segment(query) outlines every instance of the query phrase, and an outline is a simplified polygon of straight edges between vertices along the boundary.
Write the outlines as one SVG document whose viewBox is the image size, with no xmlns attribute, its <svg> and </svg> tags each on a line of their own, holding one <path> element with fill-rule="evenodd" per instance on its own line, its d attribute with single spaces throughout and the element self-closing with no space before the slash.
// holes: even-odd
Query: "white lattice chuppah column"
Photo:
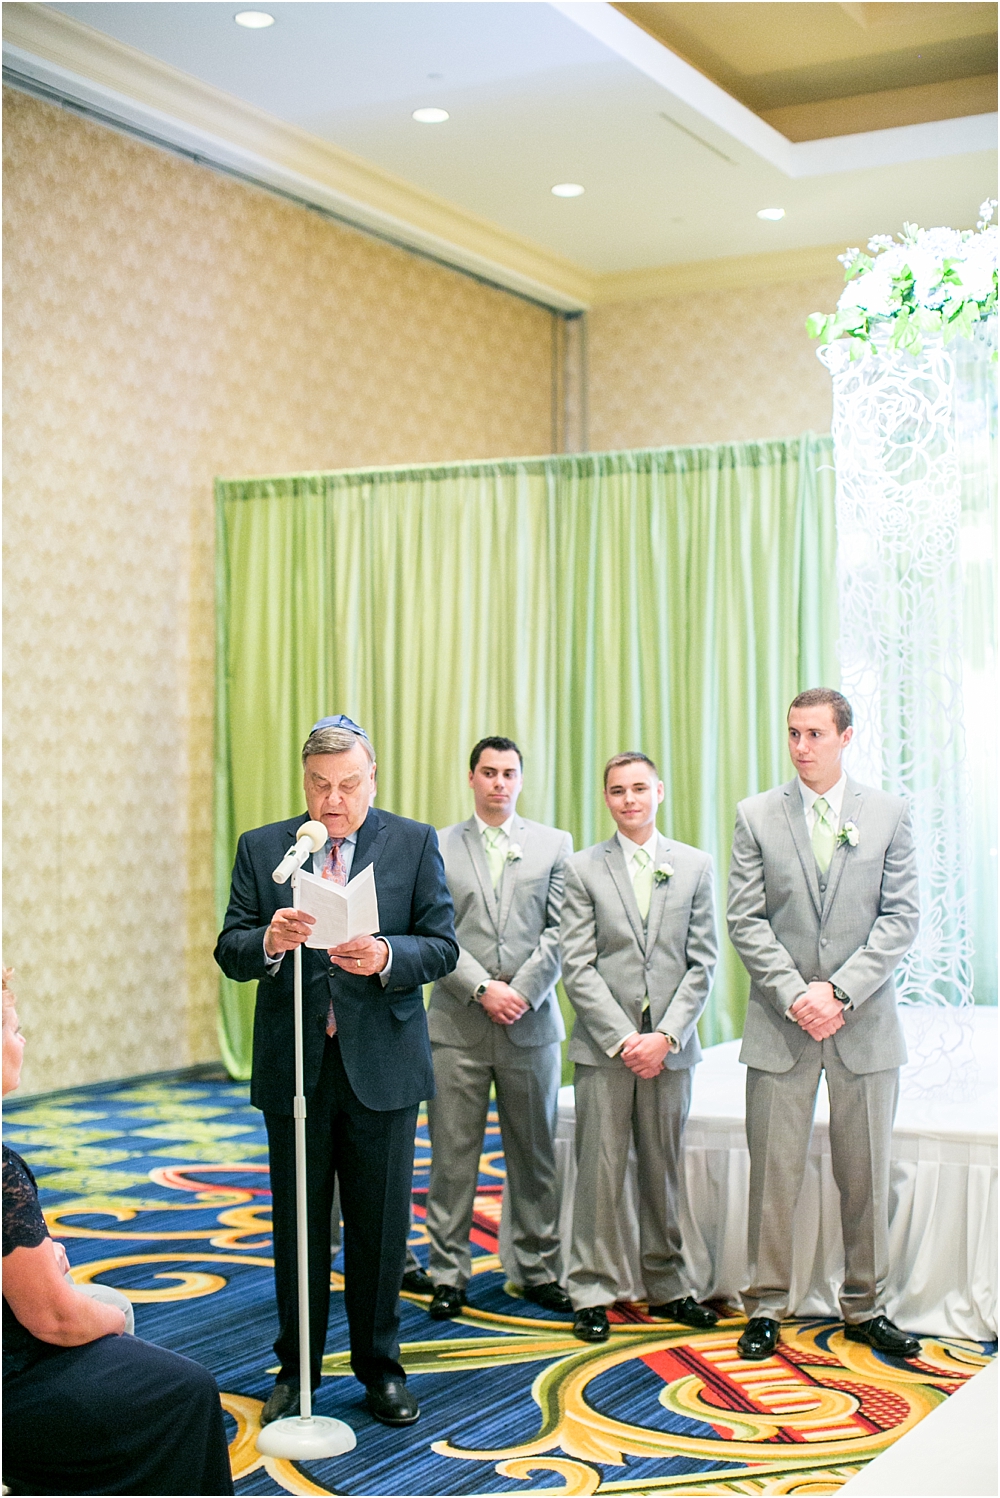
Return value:
<svg viewBox="0 0 1000 1498">
<path fill-rule="evenodd" d="M 917 356 L 881 344 L 852 361 L 848 342 L 832 342 L 818 352 L 833 376 L 842 688 L 854 705 L 857 725 L 852 771 L 858 778 L 910 796 L 921 872 L 921 929 L 916 943 L 897 975 L 901 1000 L 959 1004 L 972 1003 L 972 951 L 967 884 L 969 830 L 963 711 L 962 580 L 959 535 L 962 506 L 959 415 L 970 364 L 990 359 L 990 343 L 979 338 L 943 346 L 940 339 L 929 340 Z"/>
</svg>

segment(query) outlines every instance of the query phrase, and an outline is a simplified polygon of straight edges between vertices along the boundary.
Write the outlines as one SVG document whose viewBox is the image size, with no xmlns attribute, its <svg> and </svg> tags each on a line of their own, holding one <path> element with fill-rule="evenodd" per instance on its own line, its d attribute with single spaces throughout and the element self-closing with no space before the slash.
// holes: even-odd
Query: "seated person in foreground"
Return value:
<svg viewBox="0 0 1000 1498">
<path fill-rule="evenodd" d="M 15 1494 L 108 1494 L 221 1495 L 234 1493 L 219 1395 L 213 1377 L 198 1363 L 124 1333 L 126 1317 L 122 1309 L 76 1291 L 65 1277 L 68 1266 L 64 1249 L 53 1241 L 43 1219 L 34 1178 L 22 1158 L 3 1145 L 3 1337 L 4 1479 Z M 24 1042 L 4 973 L 2 1018 L 3 1096 L 14 1090 L 19 1083 Z"/>
</svg>

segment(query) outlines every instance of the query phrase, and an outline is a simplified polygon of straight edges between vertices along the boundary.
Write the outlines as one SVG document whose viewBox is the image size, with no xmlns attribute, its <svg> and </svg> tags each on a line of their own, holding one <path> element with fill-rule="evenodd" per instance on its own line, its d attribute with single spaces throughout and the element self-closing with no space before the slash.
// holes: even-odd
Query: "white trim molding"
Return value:
<svg viewBox="0 0 1000 1498">
<path fill-rule="evenodd" d="M 836 258 L 844 248 L 838 244 L 780 251 L 756 255 L 720 258 L 609 273 L 594 278 L 591 304 L 596 305 L 668 298 L 708 290 L 733 290 L 747 287 L 827 277 L 840 283 L 844 273 Z"/>
</svg>

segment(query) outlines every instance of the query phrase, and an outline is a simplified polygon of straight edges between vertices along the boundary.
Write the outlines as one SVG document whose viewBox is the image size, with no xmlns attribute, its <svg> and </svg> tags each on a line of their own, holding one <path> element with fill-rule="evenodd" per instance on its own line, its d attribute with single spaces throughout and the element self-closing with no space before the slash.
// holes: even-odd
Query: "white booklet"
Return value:
<svg viewBox="0 0 1000 1498">
<path fill-rule="evenodd" d="M 378 933 L 379 916 L 373 867 L 368 865 L 344 887 L 303 871 L 299 872 L 299 908 L 315 916 L 315 923 L 305 944 L 307 948 L 322 949 L 338 946 L 358 936 Z"/>
</svg>

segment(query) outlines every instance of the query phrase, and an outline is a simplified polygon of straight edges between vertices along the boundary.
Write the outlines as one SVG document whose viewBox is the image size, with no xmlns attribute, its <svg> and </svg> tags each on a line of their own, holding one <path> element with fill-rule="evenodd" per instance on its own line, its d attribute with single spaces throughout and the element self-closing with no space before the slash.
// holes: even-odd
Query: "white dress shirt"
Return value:
<svg viewBox="0 0 1000 1498">
<path fill-rule="evenodd" d="M 510 831 L 514 817 L 514 813 L 503 823 L 497 827 L 493 827 L 482 820 L 477 813 L 474 813 L 476 823 L 481 837 L 489 830 L 498 832 L 502 835 L 498 845 L 506 854 L 511 840 Z"/>
<path fill-rule="evenodd" d="M 829 808 L 830 814 L 827 819 L 833 827 L 834 832 L 839 831 L 844 796 L 847 784 L 847 775 L 843 772 L 838 782 L 823 795 Z M 817 818 L 814 807 L 819 795 L 808 787 L 800 778 L 799 787 L 802 799 L 808 833 L 811 839 Z"/>
<path fill-rule="evenodd" d="M 636 853 L 642 849 L 647 853 L 651 862 L 653 861 L 658 834 L 655 825 L 645 843 L 640 844 L 635 842 L 624 835 L 620 829 L 615 833 L 624 854 L 630 879 L 634 877 L 633 863 Z"/>
</svg>

